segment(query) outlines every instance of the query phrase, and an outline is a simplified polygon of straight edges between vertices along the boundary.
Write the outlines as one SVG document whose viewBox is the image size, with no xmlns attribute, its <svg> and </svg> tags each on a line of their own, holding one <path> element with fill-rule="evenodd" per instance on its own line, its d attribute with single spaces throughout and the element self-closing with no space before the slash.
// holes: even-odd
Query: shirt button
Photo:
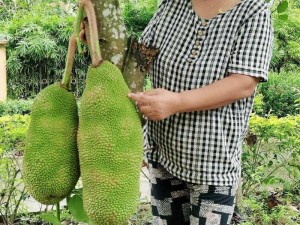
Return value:
<svg viewBox="0 0 300 225">
<path fill-rule="evenodd" d="M 203 21 L 202 24 L 203 26 L 207 26 L 209 24 L 207 22 Z"/>
<path fill-rule="evenodd" d="M 200 36 L 202 36 L 203 35 L 203 31 L 199 31 L 198 34 Z"/>
<path fill-rule="evenodd" d="M 195 46 L 200 46 L 200 41 L 196 41 L 195 44 Z"/>
<path fill-rule="evenodd" d="M 192 62 L 192 58 L 188 58 L 187 60 L 190 64 Z"/>
<path fill-rule="evenodd" d="M 193 56 L 197 55 L 197 51 L 196 50 L 192 50 L 192 54 Z"/>
</svg>

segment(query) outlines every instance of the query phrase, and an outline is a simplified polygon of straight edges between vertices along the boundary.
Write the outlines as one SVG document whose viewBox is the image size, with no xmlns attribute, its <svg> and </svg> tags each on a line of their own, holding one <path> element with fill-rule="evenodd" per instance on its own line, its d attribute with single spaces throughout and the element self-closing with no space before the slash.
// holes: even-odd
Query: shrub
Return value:
<svg viewBox="0 0 300 225">
<path fill-rule="evenodd" d="M 271 114 L 279 117 L 283 117 L 289 115 L 296 115 L 300 112 L 296 103 L 300 96 L 300 72 L 283 72 L 279 74 L 274 73 L 270 73 L 269 77 L 269 81 L 264 83 L 260 84 L 258 89 L 258 93 L 262 94 L 263 98 L 262 112 L 256 112 L 260 115 L 266 115 Z"/>
<path fill-rule="evenodd" d="M 21 116 L 23 115 L 17 115 L 9 116 L 10 115 L 6 116 L 0 117 L 0 149 L 4 152 L 10 152 L 12 151 L 17 152 L 21 152 L 24 150 L 25 144 L 25 142 L 24 144 L 27 127 L 28 128 L 30 117 L 29 115 Z"/>
<path fill-rule="evenodd" d="M 298 212 L 291 207 L 295 207 L 291 205 L 291 201 L 290 197 L 286 196 L 281 196 L 285 199 L 279 205 L 272 208 L 268 207 L 268 196 L 271 194 L 267 192 L 263 192 L 256 196 L 252 196 L 247 198 L 243 198 L 243 213 L 246 218 L 247 222 L 240 224 L 245 225 L 269 225 L 273 224 L 280 225 L 297 225 L 300 221 L 300 217 Z"/>
<path fill-rule="evenodd" d="M 4 222 L 4 224 L 13 224 L 16 218 L 18 213 L 22 210 L 23 205 L 22 201 L 27 198 L 27 195 L 23 183 L 21 171 L 21 161 L 18 156 L 24 150 L 25 144 L 24 142 L 25 138 L 25 134 L 28 126 L 30 115 L 14 115 L 12 116 L 8 115 L 0 118 L 0 221 Z"/>
<path fill-rule="evenodd" d="M 20 115 L 30 114 L 33 101 L 31 100 L 9 100 L 5 102 L 0 102 L 0 117 L 5 115 L 9 115 L 22 114 Z"/>
<path fill-rule="evenodd" d="M 243 192 L 246 196 L 254 191 L 259 191 L 263 185 L 280 185 L 287 190 L 291 190 L 299 184 L 300 180 L 300 167 L 299 163 L 300 159 L 300 142 L 299 138 L 300 130 L 300 115 L 294 116 L 288 116 L 283 118 L 279 118 L 272 116 L 269 118 L 265 118 L 253 115 L 250 120 L 250 130 L 248 135 L 246 138 L 242 158 L 242 170 Z"/>
<path fill-rule="evenodd" d="M 289 1 L 290 6 L 287 14 L 285 11 L 286 19 L 282 20 L 282 14 L 273 13 L 274 30 L 275 36 L 273 54 L 271 65 L 271 69 L 279 73 L 283 69 L 291 71 L 296 68 L 299 68 L 300 64 L 300 45 L 299 41 L 300 31 L 300 20 L 299 16 L 300 10 L 299 5 L 296 5 L 297 1 Z"/>
<path fill-rule="evenodd" d="M 144 29 L 147 25 L 155 12 L 157 8 L 158 1 L 156 0 L 150 0 L 144 1 L 138 0 L 134 2 L 135 1 L 129 0 L 123 0 L 121 6 L 124 17 L 124 21 L 128 32 L 139 35 Z"/>
</svg>

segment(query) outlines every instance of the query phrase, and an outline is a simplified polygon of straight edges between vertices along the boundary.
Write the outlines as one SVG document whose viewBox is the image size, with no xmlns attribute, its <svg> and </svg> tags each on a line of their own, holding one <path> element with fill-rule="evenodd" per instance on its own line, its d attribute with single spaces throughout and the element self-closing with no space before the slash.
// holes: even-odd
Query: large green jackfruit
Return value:
<svg viewBox="0 0 300 225">
<path fill-rule="evenodd" d="M 139 198 L 139 179 L 143 150 L 143 144 L 141 126 L 135 105 L 130 100 L 127 96 L 129 90 L 119 69 L 108 61 L 104 61 L 100 66 L 96 68 L 90 67 L 86 79 L 86 86 L 81 101 L 81 105 L 79 117 L 78 143 L 81 173 L 83 184 L 83 200 L 84 208 L 90 218 L 95 224 L 104 225 L 121 225 L 128 220 L 131 215 L 136 212 Z"/>
<path fill-rule="evenodd" d="M 79 169 L 79 161 L 77 147 L 77 140 L 76 140 L 78 124 L 78 113 L 76 101 L 73 94 L 57 83 L 49 86 L 41 91 L 36 97 L 33 104 L 31 119 L 27 133 L 26 148 L 24 153 L 23 170 L 24 182 L 29 193 L 38 201 L 46 205 L 54 204 L 62 200 L 72 191 L 76 184 L 80 174 Z"/>
</svg>

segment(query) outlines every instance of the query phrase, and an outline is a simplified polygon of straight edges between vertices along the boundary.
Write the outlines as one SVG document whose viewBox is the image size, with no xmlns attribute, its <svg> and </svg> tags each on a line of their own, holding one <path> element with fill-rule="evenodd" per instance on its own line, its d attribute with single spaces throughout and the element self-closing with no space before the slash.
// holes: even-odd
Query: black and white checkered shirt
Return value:
<svg viewBox="0 0 300 225">
<path fill-rule="evenodd" d="M 191 0 L 163 0 L 158 10 L 144 31 L 140 39 L 141 43 L 159 48 L 160 52 L 151 67 L 150 72 L 154 88 L 162 88 L 175 92 L 180 92 L 206 86 L 227 76 L 231 73 L 236 73 L 260 78 L 261 81 L 266 81 L 269 64 L 271 59 L 273 42 L 273 30 L 270 11 L 264 0 L 243 0 L 230 10 L 209 20 L 202 20 L 195 12 L 192 7 Z M 185 181 L 199 184 L 225 186 L 236 184 L 240 177 L 241 153 L 242 142 L 247 132 L 249 116 L 252 109 L 254 95 L 217 109 L 184 113 L 179 113 L 161 121 L 148 121 L 146 128 L 146 143 L 148 148 L 156 146 L 147 156 L 152 160 L 157 160 L 172 174 Z"/>
</svg>

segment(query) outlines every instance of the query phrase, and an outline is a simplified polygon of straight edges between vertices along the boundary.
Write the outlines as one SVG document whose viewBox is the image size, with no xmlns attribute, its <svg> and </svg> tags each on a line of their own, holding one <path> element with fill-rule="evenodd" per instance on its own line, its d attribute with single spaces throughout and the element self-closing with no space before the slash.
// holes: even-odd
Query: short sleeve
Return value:
<svg viewBox="0 0 300 225">
<path fill-rule="evenodd" d="M 153 16 L 144 30 L 142 34 L 139 39 L 139 43 L 141 43 L 149 47 L 155 47 L 158 39 L 158 29 L 160 17 L 161 17 L 165 10 L 167 3 L 168 0 L 162 0 L 156 12 Z"/>
<path fill-rule="evenodd" d="M 256 77 L 260 78 L 260 81 L 268 81 L 268 71 L 272 55 L 273 44 L 274 34 L 272 22 L 271 13 L 268 8 L 264 8 L 264 9 L 247 20 L 245 22 L 242 26 L 238 33 L 237 39 L 231 55 L 228 67 L 228 73 L 234 73 L 247 75 Z"/>
</svg>

